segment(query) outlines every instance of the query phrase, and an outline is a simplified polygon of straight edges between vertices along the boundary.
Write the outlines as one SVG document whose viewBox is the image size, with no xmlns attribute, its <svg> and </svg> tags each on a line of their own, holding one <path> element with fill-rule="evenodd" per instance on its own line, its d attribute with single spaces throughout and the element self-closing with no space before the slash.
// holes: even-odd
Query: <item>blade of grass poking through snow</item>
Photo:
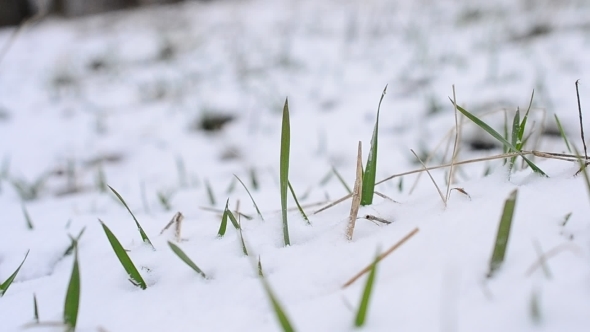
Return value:
<svg viewBox="0 0 590 332">
<path fill-rule="evenodd" d="M 139 223 L 137 219 L 125 201 L 119 193 L 114 189 L 110 186 L 108 186 L 110 189 L 116 196 L 119 200 L 125 207 L 131 215 L 135 222 L 143 242 L 148 243 L 155 251 L 155 248 L 145 232 Z"/>
<path fill-rule="evenodd" d="M 554 117 L 560 134 L 563 139 L 568 150 L 568 152 L 572 153 L 572 151 L 568 140 L 562 125 L 557 115 L 558 114 L 554 114 Z"/>
<path fill-rule="evenodd" d="M 513 146 L 517 149 L 518 149 L 519 138 L 520 128 L 520 112 L 518 108 L 517 109 L 515 115 L 513 119 L 512 130 L 511 142 Z M 514 164 L 516 159 L 516 155 L 510 159 L 509 167 L 509 171 L 510 173 L 513 169 Z"/>
<path fill-rule="evenodd" d="M 465 116 L 500 142 L 512 152 L 520 152 L 513 144 L 508 141 L 501 135 L 496 131 L 484 122 L 463 108 L 457 105 L 457 109 Z M 544 172 L 531 161 L 523 155 L 521 156 L 534 172 L 538 173 L 544 176 L 548 176 Z"/>
<path fill-rule="evenodd" d="M 211 186 L 207 178 L 204 181 L 207 193 L 211 206 L 215 206 L 216 204 L 216 202 L 214 194 Z"/>
<path fill-rule="evenodd" d="M 337 178 L 346 190 L 349 195 L 350 193 L 351 195 L 352 191 L 346 183 L 342 176 L 341 176 L 337 170 L 333 165 L 332 167 L 332 171 Z"/>
<path fill-rule="evenodd" d="M 372 204 L 373 200 L 374 191 L 376 174 L 377 158 L 378 138 L 378 133 L 379 119 L 380 109 L 382 101 L 386 93 L 387 86 L 385 86 L 380 99 L 378 106 L 377 115 L 373 133 L 371 141 L 371 145 L 367 161 L 363 175 L 362 187 L 361 204 L 363 206 Z"/>
<path fill-rule="evenodd" d="M 197 273 L 206 279 L 207 277 L 205 273 L 186 255 L 182 249 L 173 243 L 169 241 L 168 242 L 168 243 L 172 251 L 186 264 L 190 267 Z"/>
<path fill-rule="evenodd" d="M 242 250 L 245 256 L 249 256 L 249 255 L 245 241 L 243 235 L 243 231 L 241 227 L 241 222 L 239 221 L 240 228 L 238 230 L 242 247 Z"/>
<path fill-rule="evenodd" d="M 218 237 L 223 237 L 225 234 L 227 227 L 228 213 L 228 209 L 229 197 L 226 202 L 222 217 L 222 219 L 219 230 L 218 231 Z"/>
<path fill-rule="evenodd" d="M 67 327 L 67 331 L 75 331 L 78 315 L 80 299 L 80 276 L 78 258 L 78 252 L 76 240 L 72 239 L 73 244 L 74 248 L 74 261 L 72 271 L 65 298 L 63 318 L 64 323 Z"/>
<path fill-rule="evenodd" d="M 227 209 L 227 214 L 229 218 L 232 223 L 232 224 L 236 229 L 240 229 L 241 228 L 237 220 L 234 215 L 231 211 L 232 210 Z"/>
<path fill-rule="evenodd" d="M 107 238 L 110 243 L 113 250 L 120 262 L 123 267 L 127 273 L 130 279 L 129 279 L 134 285 L 143 289 L 147 289 L 147 285 L 125 250 L 119 241 L 109 228 L 99 219 Z"/>
<path fill-rule="evenodd" d="M 299 211 L 304 219 L 308 225 L 311 225 L 311 223 L 308 218 L 306 214 L 300 204 L 294 191 L 290 182 L 289 180 L 288 185 L 289 189 L 291 193 Z"/>
<path fill-rule="evenodd" d="M 376 274 L 376 270 L 379 259 L 379 254 L 378 251 L 371 266 L 371 269 L 364 288 L 360 303 L 354 323 L 356 327 L 361 327 L 365 324 L 366 318 L 374 284 Z"/>
<path fill-rule="evenodd" d="M 28 256 L 30 249 L 26 254 L 23 260 L 16 270 L 1 284 L 0 285 L 0 297 L 2 297 L 6 292 L 16 277 Z"/>
<path fill-rule="evenodd" d="M 75 248 L 75 244 L 79 243 L 79 241 L 85 230 L 85 226 L 74 240 L 76 241 L 72 241 L 70 245 L 66 250 L 63 255 L 63 257 L 70 255 L 74 250 Z"/>
<path fill-rule="evenodd" d="M 517 198 L 517 189 L 514 189 L 506 200 L 504 206 L 497 233 L 489 268 L 488 277 L 492 277 L 495 272 L 500 268 L 504 260 L 509 239 L 513 217 Z"/>
<path fill-rule="evenodd" d="M 22 209 L 25 220 L 27 227 L 29 230 L 33 230 L 34 228 L 31 218 L 25 206 L 23 205 L 22 204 Z"/>
<path fill-rule="evenodd" d="M 260 269 L 259 274 L 262 282 L 266 293 L 271 303 L 274 312 L 281 326 L 283 332 L 294 332 L 295 330 L 291 324 L 289 319 L 275 295 L 265 277 L 261 276 L 263 275 L 260 265 Z"/>
<path fill-rule="evenodd" d="M 261 213 L 259 208 L 250 192 L 244 183 L 238 176 L 234 174 L 234 176 L 242 185 L 246 191 L 250 198 L 257 212 L 257 213 L 264 222 L 264 219 Z"/>
<path fill-rule="evenodd" d="M 35 323 L 39 324 L 39 316 L 38 305 L 37 300 L 35 292 L 33 297 L 34 311 L 34 319 Z"/>
<path fill-rule="evenodd" d="M 281 206 L 283 229 L 284 246 L 289 246 L 290 242 L 288 226 L 287 212 L 287 199 L 288 181 L 290 146 L 290 123 L 289 114 L 288 99 L 286 98 L 283 110 L 282 121 L 281 139 L 280 160 L 280 188 Z"/>
<path fill-rule="evenodd" d="M 349 241 L 352 240 L 355 225 L 358 215 L 358 213 L 361 201 L 363 177 L 362 166 L 362 142 L 359 141 L 357 150 L 357 154 L 356 177 L 352 197 L 351 209 L 347 226 L 346 234 Z"/>
</svg>

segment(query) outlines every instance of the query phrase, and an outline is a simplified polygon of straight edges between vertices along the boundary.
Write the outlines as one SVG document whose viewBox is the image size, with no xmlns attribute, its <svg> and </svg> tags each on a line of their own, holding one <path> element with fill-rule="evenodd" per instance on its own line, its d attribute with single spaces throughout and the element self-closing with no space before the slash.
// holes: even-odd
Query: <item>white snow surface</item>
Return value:
<svg viewBox="0 0 590 332">
<path fill-rule="evenodd" d="M 366 163 L 380 95 L 388 85 L 380 112 L 377 179 L 421 168 L 409 149 L 424 157 L 434 150 L 429 166 L 450 162 L 454 132 L 453 84 L 457 102 L 502 132 L 505 112 L 510 123 L 517 108 L 526 111 L 533 89 L 535 93 L 528 123 L 526 149 L 569 154 L 555 126 L 554 113 L 559 116 L 572 145 L 583 151 L 574 82 L 579 79 L 582 109 L 590 106 L 590 1 L 503 1 L 254 0 L 240 1 L 189 2 L 72 20 L 49 18 L 23 29 L 0 65 L 0 283 L 7 279 L 31 250 L 15 281 L 0 300 L 0 331 L 20 331 L 34 322 L 33 295 L 37 299 L 40 322 L 33 330 L 62 331 L 64 301 L 74 258 L 63 253 L 83 228 L 78 250 L 82 286 L 77 331 L 277 331 L 281 329 L 257 272 L 257 261 L 296 331 L 351 331 L 367 275 L 344 289 L 343 284 L 416 227 L 420 231 L 379 263 L 364 331 L 590 331 L 590 197 L 583 176 L 575 176 L 580 166 L 566 161 L 532 158 L 550 177 L 538 176 L 519 162 L 511 175 L 500 159 L 456 167 L 454 187 L 463 188 L 469 197 L 453 189 L 446 208 L 428 176 L 412 174 L 377 185 L 376 189 L 397 202 L 375 196 L 374 204 L 360 208 L 359 216 L 372 215 L 393 222 L 387 225 L 358 219 L 352 242 L 345 235 L 351 200 L 314 215 L 318 205 L 348 194 L 331 170 L 334 166 L 350 188 L 354 185 L 357 143 L 363 141 L 363 159 Z M 288 96 L 291 119 L 291 152 L 289 178 L 312 223 L 308 226 L 296 209 L 288 212 L 291 246 L 284 247 L 280 208 L 279 165 L 282 108 Z M 503 153 L 499 143 L 464 117 L 457 161 Z M 518 189 L 514 218 L 504 263 L 492 278 L 486 277 L 505 198 Z M 148 283 L 146 291 L 132 285 L 114 253 L 98 220 L 110 226 Z M 175 241 L 173 228 L 159 234 L 177 210 L 185 216 L 178 245 L 209 277 L 202 279 L 170 250 L 167 241 Z M 229 224 L 224 238 L 216 236 L 222 216 L 201 207 L 222 210 L 228 198 L 230 207 L 255 218 L 240 218 L 249 257 L 243 254 L 239 233 Z M 120 192 L 154 244 L 156 251 L 143 243 L 132 218 L 111 192 L 100 192 L 97 178 L 102 171 L 107 183 Z M 226 114 L 236 118 L 217 132 L 204 132 L 195 125 L 204 114 Z M 234 174 L 242 178 L 260 207 L 264 220 L 259 219 L 245 189 L 234 180 Z M 14 183 L 30 188 L 37 180 L 42 182 L 34 198 L 21 196 Z M 431 171 L 445 195 L 447 169 Z M 14 30 L 0 29 L 0 44 L 8 42 Z M 473 142 L 493 144 L 491 151 L 473 150 Z M 545 268 L 529 268 L 547 254 Z M 158 195 L 169 196 L 169 209 L 159 202 Z M 33 229 L 27 228 L 23 206 L 31 217 Z M 208 197 L 206 182 L 213 190 L 214 205 Z"/>
</svg>

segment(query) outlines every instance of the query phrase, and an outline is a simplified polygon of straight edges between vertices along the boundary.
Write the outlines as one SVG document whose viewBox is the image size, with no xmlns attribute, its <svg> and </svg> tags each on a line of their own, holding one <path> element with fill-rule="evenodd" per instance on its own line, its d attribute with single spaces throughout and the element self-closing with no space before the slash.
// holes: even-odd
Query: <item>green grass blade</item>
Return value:
<svg viewBox="0 0 590 332">
<path fill-rule="evenodd" d="M 242 250 L 245 256 L 249 256 L 249 252 L 248 252 L 247 248 L 243 235 L 243 231 L 240 224 L 240 228 L 238 230 L 242 247 Z"/>
<path fill-rule="evenodd" d="M 25 206 L 23 205 L 22 204 L 22 209 L 25 220 L 27 227 L 29 230 L 33 230 L 34 228 L 34 224 L 33 226 L 32 220 Z"/>
<path fill-rule="evenodd" d="M 246 186 L 243 182 L 238 176 L 234 174 L 234 176 L 242 185 L 248 194 L 257 212 L 257 213 L 264 222 L 264 219 L 261 213 L 259 208 L 250 192 Z"/>
<path fill-rule="evenodd" d="M 79 241 L 85 230 L 85 227 L 84 227 L 75 239 L 66 250 L 62 256 L 64 257 L 69 255 L 72 254 L 75 248 L 75 244 L 79 243 Z"/>
<path fill-rule="evenodd" d="M 562 125 L 556 113 L 554 116 L 559 132 L 565 143 L 568 150 L 568 152 L 572 153 L 572 149 L 571 148 L 568 140 Z"/>
<path fill-rule="evenodd" d="M 204 181 L 207 193 L 211 206 L 215 206 L 216 205 L 216 201 L 215 196 L 213 192 L 213 190 L 207 178 Z"/>
<path fill-rule="evenodd" d="M 513 119 L 512 130 L 512 134 L 511 141 L 513 146 L 518 150 L 519 150 L 519 143 L 521 143 L 520 139 L 518 138 L 522 138 L 519 135 L 521 131 L 520 122 L 520 112 L 518 108 Z M 513 167 L 516 160 L 516 156 L 510 158 L 509 171 L 510 173 L 513 169 Z"/>
<path fill-rule="evenodd" d="M 66 295 L 64 306 L 64 314 L 63 319 L 64 323 L 67 327 L 67 331 L 75 331 L 78 315 L 80 299 L 80 276 L 78 258 L 78 253 L 77 244 L 76 240 L 72 239 L 73 244 L 74 248 L 74 261 L 71 275 L 67 290 Z"/>
<path fill-rule="evenodd" d="M 290 191 L 294 199 L 299 211 L 304 219 L 308 225 L 311 225 L 311 223 L 303 209 L 300 204 L 298 200 L 290 182 L 289 180 L 288 184 Z"/>
<path fill-rule="evenodd" d="M 504 206 L 497 233 L 492 256 L 490 261 L 488 277 L 492 277 L 495 272 L 499 269 L 504 260 L 509 239 L 511 228 L 517 197 L 518 190 L 514 189 L 506 200 Z"/>
<path fill-rule="evenodd" d="M 255 191 L 259 189 L 259 183 L 256 171 L 254 167 L 253 166 L 250 170 L 250 175 L 251 185 L 252 187 Z"/>
<path fill-rule="evenodd" d="M 137 219 L 125 201 L 119 193 L 114 189 L 110 186 L 108 186 L 110 189 L 116 196 L 119 200 L 125 207 L 131 215 L 134 220 L 139 232 L 143 242 L 148 243 L 155 251 L 155 248 L 145 232 L 139 223 Z"/>
<path fill-rule="evenodd" d="M 262 277 L 263 273 L 262 272 L 261 265 L 259 265 L 260 270 L 259 271 L 259 275 L 261 275 L 261 279 L 266 293 L 271 303 L 274 312 L 281 326 L 283 332 L 294 332 L 295 330 L 292 325 L 286 313 L 279 302 L 266 279 Z"/>
<path fill-rule="evenodd" d="M 147 289 L 147 285 L 141 276 L 139 272 L 123 247 L 112 231 L 99 219 L 99 220 L 110 243 L 113 250 L 129 277 L 131 282 L 135 285 L 143 289 Z"/>
<path fill-rule="evenodd" d="M 386 93 L 387 85 L 383 90 L 378 106 L 377 115 L 373 133 L 371 141 L 371 145 L 368 157 L 363 176 L 362 187 L 361 200 L 361 204 L 363 206 L 372 204 L 373 200 L 375 183 L 377 162 L 378 134 L 379 119 L 381 103 Z"/>
<path fill-rule="evenodd" d="M 227 214 L 233 226 L 237 229 L 241 229 L 241 227 L 238 222 L 236 218 L 232 212 L 230 211 L 232 210 L 227 209 Z"/>
<path fill-rule="evenodd" d="M 580 169 L 576 174 L 576 175 L 581 172 L 582 173 L 585 180 L 585 182 L 589 197 L 590 197 L 590 177 L 587 171 L 587 166 L 586 161 L 583 156 L 581 156 L 578 150 L 574 144 L 573 148 L 575 152 L 576 156 L 578 156 L 578 161 L 580 165 Z"/>
<path fill-rule="evenodd" d="M 290 119 L 288 103 L 288 99 L 286 99 L 283 110 L 282 119 L 281 139 L 280 160 L 280 190 L 281 206 L 283 229 L 284 246 L 289 246 L 290 243 L 287 214 L 288 216 L 287 205 L 288 175 L 289 171 L 290 145 Z"/>
<path fill-rule="evenodd" d="M 505 138 L 492 128 L 484 122 L 463 108 L 457 105 L 457 109 L 464 115 L 473 122 L 488 133 L 495 138 L 511 151 L 519 151 L 512 143 L 508 142 Z M 527 158 L 525 156 L 521 156 L 534 172 L 538 173 L 544 176 L 548 176 L 544 172 L 531 161 Z"/>
<path fill-rule="evenodd" d="M 371 267 L 367 281 L 364 288 L 363 293 L 361 300 L 354 323 L 356 327 L 362 327 L 365 323 L 374 284 L 376 273 L 377 265 L 379 261 L 379 253 L 377 253 Z"/>
<path fill-rule="evenodd" d="M 16 270 L 14 271 L 12 275 L 11 275 L 1 284 L 0 285 L 0 297 L 2 297 L 6 292 L 16 277 L 17 275 L 24 263 L 29 254 L 30 250 L 28 250 L 23 260 Z"/>
<path fill-rule="evenodd" d="M 352 191 L 343 178 L 334 166 L 332 166 L 332 171 L 337 178 L 346 190 L 348 194 L 352 194 Z"/>
<path fill-rule="evenodd" d="M 223 237 L 225 234 L 227 227 L 228 213 L 228 209 L 229 197 L 226 202 L 226 203 L 222 217 L 222 219 L 219 230 L 218 231 L 218 237 Z"/>
<path fill-rule="evenodd" d="M 169 241 L 168 242 L 168 243 L 172 251 L 186 264 L 190 267 L 196 272 L 204 278 L 206 279 L 207 277 L 205 273 L 185 254 L 183 250 L 173 243 Z"/>
<path fill-rule="evenodd" d="M 40 320 L 39 317 L 38 303 L 37 302 L 36 294 L 34 293 L 33 299 L 34 309 L 34 322 L 38 324 Z"/>
<path fill-rule="evenodd" d="M 264 274 L 262 268 L 261 259 L 259 255 L 258 259 L 258 263 L 257 266 L 258 270 L 258 274 L 260 277 L 264 277 Z"/>
</svg>

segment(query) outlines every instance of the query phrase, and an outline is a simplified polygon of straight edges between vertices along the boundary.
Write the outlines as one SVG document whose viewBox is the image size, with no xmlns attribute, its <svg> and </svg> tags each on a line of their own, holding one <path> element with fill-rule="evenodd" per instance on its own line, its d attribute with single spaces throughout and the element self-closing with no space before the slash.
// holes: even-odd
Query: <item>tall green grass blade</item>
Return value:
<svg viewBox="0 0 590 332">
<path fill-rule="evenodd" d="M 71 243 L 69 247 L 66 250 L 63 255 L 63 257 L 65 257 L 73 253 L 75 248 L 75 247 L 81 238 L 85 230 L 85 227 L 84 227 Z"/>
<path fill-rule="evenodd" d="M 520 112 L 518 108 L 513 119 L 512 130 L 512 136 L 511 141 L 513 146 L 517 149 L 519 149 L 518 145 L 521 143 L 520 138 L 519 140 L 519 135 L 521 131 L 520 128 Z M 515 156 L 510 159 L 509 170 L 510 173 L 513 169 L 516 158 L 516 156 Z"/>
<path fill-rule="evenodd" d="M 378 106 L 377 115 L 373 133 L 371 141 L 371 145 L 367 161 L 363 175 L 362 187 L 361 200 L 361 204 L 363 206 L 372 204 L 373 200 L 375 183 L 377 162 L 378 136 L 378 132 L 380 109 L 382 101 L 386 93 L 387 85 L 383 90 Z"/>
<path fill-rule="evenodd" d="M 186 264 L 193 269 L 193 270 L 204 278 L 207 279 L 207 277 L 205 273 L 185 254 L 183 250 L 173 243 L 169 241 L 168 242 L 168 243 L 172 251 Z"/>
<path fill-rule="evenodd" d="M 264 219 L 261 213 L 259 208 L 250 192 L 246 186 L 243 182 L 238 176 L 234 174 L 234 176 L 242 185 L 248 194 L 257 212 L 257 213 L 264 222 Z"/>
<path fill-rule="evenodd" d="M 38 303 L 37 302 L 36 294 L 34 293 L 33 299 L 34 309 L 34 320 L 36 324 L 38 324 L 40 320 L 39 317 Z"/>
<path fill-rule="evenodd" d="M 367 315 L 369 305 L 374 285 L 377 267 L 379 260 L 379 253 L 377 253 L 371 267 L 367 281 L 364 288 L 360 303 L 355 320 L 354 325 L 357 327 L 362 327 L 365 323 Z"/>
<path fill-rule="evenodd" d="M 127 273 L 130 279 L 129 279 L 134 285 L 143 289 L 147 289 L 147 285 L 125 250 L 119 241 L 109 228 L 99 219 L 107 238 L 110 243 L 113 250 L 120 262 L 123 267 Z"/>
<path fill-rule="evenodd" d="M 266 293 L 271 303 L 274 312 L 280 325 L 283 332 L 294 332 L 295 330 L 288 317 L 277 298 L 272 290 L 270 285 L 266 279 L 262 276 L 263 274 L 260 266 L 259 274 L 261 275 L 261 280 Z"/>
<path fill-rule="evenodd" d="M 492 255 L 490 262 L 488 277 L 492 277 L 495 272 L 500 268 L 504 260 L 509 239 L 511 228 L 517 197 L 518 190 L 514 189 L 506 200 L 504 206 L 497 233 Z"/>
<path fill-rule="evenodd" d="M 80 299 L 80 285 L 81 285 L 79 268 L 78 257 L 78 252 L 76 240 L 72 239 L 73 244 L 74 248 L 74 261 L 71 275 L 67 290 L 66 295 L 64 306 L 64 314 L 63 319 L 64 323 L 67 327 L 67 331 L 75 331 L 78 315 Z"/>
<path fill-rule="evenodd" d="M 554 114 L 554 117 L 560 134 L 563 139 L 568 150 L 568 152 L 572 153 L 572 149 L 571 148 L 568 140 L 562 125 L 557 115 L 558 114 Z"/>
<path fill-rule="evenodd" d="M 288 99 L 286 99 L 283 110 L 282 119 L 281 139 L 280 160 L 280 190 L 281 206 L 283 229 L 284 246 L 289 246 L 290 243 L 287 214 L 288 216 L 287 205 L 287 199 L 288 181 L 290 150 L 290 119 L 288 103 Z"/>
<path fill-rule="evenodd" d="M 290 182 L 290 180 L 288 183 L 289 189 L 293 197 L 299 211 L 304 219 L 308 225 L 311 225 L 311 223 L 309 219 L 303 209 L 299 202 Z"/>
<path fill-rule="evenodd" d="M 32 220 L 25 206 L 23 205 L 22 204 L 22 209 L 25 220 L 27 227 L 29 230 L 33 230 L 34 228 L 34 224 L 33 226 Z"/>
<path fill-rule="evenodd" d="M 16 270 L 1 284 L 0 285 L 0 297 L 2 297 L 6 292 L 15 279 L 29 254 L 30 250 L 28 250 L 23 260 Z"/>
<path fill-rule="evenodd" d="M 148 243 L 155 251 L 155 248 L 145 232 L 139 223 L 137 219 L 125 201 L 122 197 L 115 189 L 110 186 L 108 186 L 110 189 L 116 196 L 119 200 L 121 202 L 131 215 L 137 227 L 143 242 Z"/>
<path fill-rule="evenodd" d="M 334 166 L 332 166 L 332 171 L 337 178 L 346 190 L 348 194 L 352 194 L 352 191 L 343 178 Z"/>
<path fill-rule="evenodd" d="M 216 201 L 215 196 L 213 192 L 213 190 L 207 178 L 204 181 L 207 193 L 211 206 L 215 206 L 216 205 Z"/>
<path fill-rule="evenodd" d="M 229 198 L 228 198 L 223 212 L 222 219 L 219 230 L 218 231 L 218 237 L 223 237 L 225 234 L 227 228 L 228 212 L 228 208 Z"/>
<path fill-rule="evenodd" d="M 508 141 L 501 135 L 496 131 L 484 122 L 458 105 L 457 104 L 457 109 L 464 115 L 473 122 L 488 133 L 495 138 L 511 151 L 517 152 L 519 151 L 513 144 Z M 521 156 L 534 172 L 538 173 L 544 176 L 548 176 L 544 172 L 531 161 L 527 158 L 525 156 Z"/>
</svg>

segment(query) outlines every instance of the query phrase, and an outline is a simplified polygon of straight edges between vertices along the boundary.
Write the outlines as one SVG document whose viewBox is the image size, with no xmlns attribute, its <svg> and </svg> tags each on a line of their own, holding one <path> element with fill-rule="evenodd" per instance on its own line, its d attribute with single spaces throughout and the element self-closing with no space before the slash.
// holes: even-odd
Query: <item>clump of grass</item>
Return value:
<svg viewBox="0 0 590 332">
<path fill-rule="evenodd" d="M 77 243 L 75 239 L 72 239 L 72 244 L 74 248 L 74 261 L 71 275 L 67 290 L 66 295 L 64 306 L 64 312 L 63 319 L 64 323 L 67 327 L 67 331 L 75 331 L 78 315 L 80 299 L 80 285 L 81 285 L 79 268 L 78 257 Z"/>
<path fill-rule="evenodd" d="M 207 277 L 205 273 L 186 255 L 182 249 L 173 243 L 169 241 L 168 242 L 168 243 L 172 251 L 186 264 L 190 267 L 197 273 L 204 278 L 207 279 Z"/>
<path fill-rule="evenodd" d="M 99 223 L 100 222 L 113 250 L 129 277 L 130 282 L 134 285 L 142 289 L 146 289 L 147 285 L 125 250 L 119 241 L 109 228 L 99 219 Z"/>
<path fill-rule="evenodd" d="M 2 283 L 0 285 L 0 297 L 1 297 L 6 293 L 8 289 L 11 285 L 18 274 L 26 259 L 27 258 L 30 251 L 27 251 L 27 252 L 23 260 L 16 270 Z"/>
<path fill-rule="evenodd" d="M 250 192 L 244 183 L 238 176 L 234 174 L 234 176 L 244 188 L 249 196 L 257 212 L 261 219 L 262 220 L 264 221 L 264 219 L 261 213 L 259 208 Z"/>
<path fill-rule="evenodd" d="M 237 221 L 234 215 L 228 207 L 229 199 L 226 202 L 225 208 L 224 208 L 222 216 L 222 220 L 218 232 L 218 237 L 222 237 L 225 235 L 227 227 L 227 223 L 228 219 L 230 220 L 232 224 L 236 229 L 240 229 L 240 226 Z"/>
<path fill-rule="evenodd" d="M 137 219 L 133 213 L 130 209 L 125 201 L 119 193 L 114 189 L 110 186 L 108 186 L 110 190 L 114 193 L 119 200 L 121 202 L 131 215 L 134 220 L 139 232 L 143 242 L 148 243 L 155 251 L 155 248 L 145 232 L 139 223 Z"/>
<path fill-rule="evenodd" d="M 22 204 L 22 209 L 24 217 L 27 227 L 29 230 L 33 230 L 34 228 L 34 226 L 31 218 L 25 206 L 23 205 Z"/>
<path fill-rule="evenodd" d="M 373 133 L 371 141 L 371 145 L 365 169 L 363 174 L 362 187 L 361 204 L 363 206 L 372 204 L 373 200 L 375 183 L 376 173 L 377 159 L 378 137 L 378 133 L 379 119 L 380 109 L 382 101 L 386 93 L 387 85 L 383 90 L 378 106 L 377 115 Z"/>
<path fill-rule="evenodd" d="M 518 190 L 514 189 L 506 200 L 504 206 L 497 233 L 492 255 L 489 266 L 488 278 L 491 278 L 501 266 L 505 258 L 506 251 L 511 229 L 512 222 L 516 203 Z"/>
<path fill-rule="evenodd" d="M 283 227 L 283 237 L 285 246 L 289 246 L 290 242 L 288 226 L 287 212 L 287 200 L 288 180 L 290 149 L 290 123 L 289 114 L 288 99 L 286 99 L 283 109 L 282 122 L 281 138 L 280 161 L 280 185 L 281 207 Z"/>
<path fill-rule="evenodd" d="M 367 281 L 364 288 L 359 307 L 356 315 L 354 325 L 358 328 L 362 327 L 365 323 L 369 305 L 375 280 L 376 272 L 377 265 L 379 261 L 379 253 L 377 253 L 371 267 Z"/>
</svg>

